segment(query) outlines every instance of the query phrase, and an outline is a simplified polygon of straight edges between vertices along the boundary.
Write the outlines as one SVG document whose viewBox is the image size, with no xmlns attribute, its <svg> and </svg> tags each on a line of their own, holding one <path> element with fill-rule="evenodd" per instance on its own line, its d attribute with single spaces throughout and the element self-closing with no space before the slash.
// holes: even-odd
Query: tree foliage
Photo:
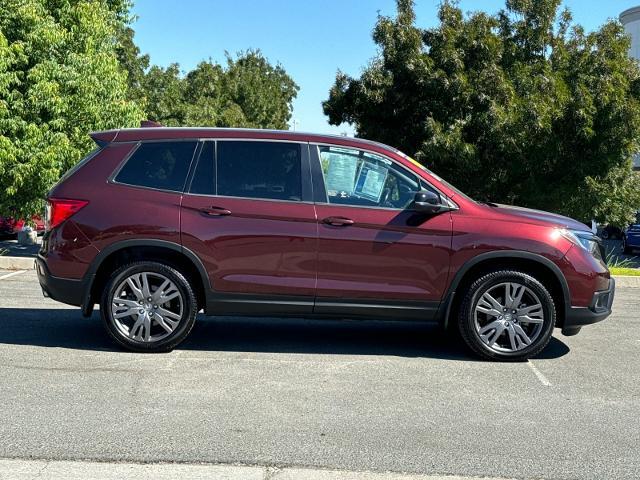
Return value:
<svg viewBox="0 0 640 480">
<path fill-rule="evenodd" d="M 131 0 L 3 0 L 0 4 L 0 215 L 27 216 L 42 212 L 42 198 L 61 175 L 94 147 L 88 131 L 138 126 L 141 119 L 150 118 L 171 126 L 190 125 L 271 128 L 286 129 L 298 87 L 280 65 L 273 66 L 257 51 L 252 50 L 239 54 L 235 59 L 229 56 L 224 67 L 210 61 L 202 63 L 184 76 L 177 63 L 166 67 L 150 66 L 150 56 L 142 54 L 135 43 L 130 14 Z"/>
<path fill-rule="evenodd" d="M 640 71 L 636 62 L 628 57 L 629 42 L 620 23 L 609 21 L 596 31 L 590 33 L 573 23 L 569 10 L 560 10 L 560 0 L 507 0 L 505 8 L 495 16 L 477 12 L 465 16 L 454 1 L 441 3 L 438 26 L 426 30 L 416 26 L 412 0 L 398 0 L 396 18 L 380 16 L 372 35 L 380 50 L 358 79 L 339 72 L 323 108 L 331 123 L 353 122 L 359 135 L 397 146 L 477 198 L 560 212 L 584 220 L 592 218 L 619 224 L 626 224 L 634 210 L 640 208 L 640 179 L 631 169 L 630 156 L 637 150 L 640 131 Z"/>
<path fill-rule="evenodd" d="M 63 172 L 75 163 L 93 147 L 87 132 L 94 130 L 134 126 L 142 119 L 142 112 L 136 103 L 127 99 L 126 76 L 116 59 L 115 42 L 119 21 L 118 13 L 109 7 L 117 1 L 65 0 L 3 0 L 0 4 L 0 215 L 30 215 L 42 210 L 42 198 Z"/>
<path fill-rule="evenodd" d="M 291 115 L 293 99 L 297 96 L 298 86 L 280 65 L 272 66 L 259 51 L 248 51 L 239 54 L 236 59 L 228 55 L 225 67 L 210 61 L 203 61 L 193 70 L 183 76 L 177 63 L 164 68 L 155 65 L 149 69 L 142 82 L 142 91 L 145 97 L 149 118 L 160 122 L 165 125 L 182 126 L 212 126 L 286 129 Z"/>
</svg>

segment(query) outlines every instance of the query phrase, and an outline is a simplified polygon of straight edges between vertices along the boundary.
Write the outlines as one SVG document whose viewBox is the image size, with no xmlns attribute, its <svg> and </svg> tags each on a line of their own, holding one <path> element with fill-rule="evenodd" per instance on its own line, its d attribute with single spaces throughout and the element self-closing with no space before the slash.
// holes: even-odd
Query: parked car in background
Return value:
<svg viewBox="0 0 640 480">
<path fill-rule="evenodd" d="M 12 236 L 17 234 L 24 227 L 25 223 L 25 219 L 17 219 L 10 217 L 4 217 L 0 216 L 0 236 Z M 31 224 L 35 226 L 35 230 L 40 234 L 44 232 L 45 228 L 44 222 L 42 218 L 38 216 L 34 216 L 31 220 Z"/>
<path fill-rule="evenodd" d="M 457 326 L 469 348 L 485 359 L 522 360 L 538 354 L 546 347 L 556 326 L 566 335 L 576 335 L 582 326 L 602 320 L 611 313 L 615 284 L 604 261 L 601 241 L 582 223 L 556 214 L 504 205 L 477 202 L 398 150 L 382 144 L 360 139 L 279 131 L 204 128 L 144 128 L 99 132 L 91 135 L 100 147 L 77 165 L 48 195 L 47 229 L 35 264 L 44 295 L 81 308 L 87 317 L 98 302 L 106 331 L 118 344 L 133 351 L 169 351 L 187 337 L 200 310 L 209 315 L 233 315 L 406 320 Z"/>
<path fill-rule="evenodd" d="M 633 254 L 635 249 L 640 250 L 640 211 L 636 215 L 636 222 L 625 229 L 622 236 L 622 249 L 624 254 Z"/>
<path fill-rule="evenodd" d="M 598 228 L 598 233 L 601 238 L 605 240 L 612 239 L 621 239 L 623 235 L 623 231 L 621 228 L 614 225 L 605 225 Z"/>
</svg>

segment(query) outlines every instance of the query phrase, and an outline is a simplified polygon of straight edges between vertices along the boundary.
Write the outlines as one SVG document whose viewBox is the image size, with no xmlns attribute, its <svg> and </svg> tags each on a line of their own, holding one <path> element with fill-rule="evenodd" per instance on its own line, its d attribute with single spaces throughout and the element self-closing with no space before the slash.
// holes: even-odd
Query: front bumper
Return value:
<svg viewBox="0 0 640 480">
<path fill-rule="evenodd" d="M 591 305 L 588 307 L 572 307 L 567 311 L 562 329 L 564 335 L 569 336 L 577 334 L 582 326 L 595 323 L 603 320 L 609 316 L 612 312 L 611 308 L 613 303 L 615 292 L 615 280 L 610 277 L 608 289 L 595 292 Z"/>
</svg>

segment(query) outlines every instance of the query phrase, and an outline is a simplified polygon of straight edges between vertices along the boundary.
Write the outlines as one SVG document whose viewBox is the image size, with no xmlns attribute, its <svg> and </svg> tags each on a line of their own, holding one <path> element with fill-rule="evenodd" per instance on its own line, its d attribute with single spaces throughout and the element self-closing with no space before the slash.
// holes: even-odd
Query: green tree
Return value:
<svg viewBox="0 0 640 480">
<path fill-rule="evenodd" d="M 165 68 L 154 66 L 147 72 L 142 82 L 147 108 L 148 117 L 169 126 L 208 126 L 286 129 L 288 121 L 291 117 L 292 103 L 297 94 L 298 86 L 280 65 L 272 66 L 259 51 L 250 51 L 239 53 L 235 59 L 227 54 L 227 63 L 225 67 L 210 61 L 203 61 L 193 70 L 182 77 L 178 63 Z"/>
<path fill-rule="evenodd" d="M 143 113 L 138 105 L 127 98 L 127 78 L 117 61 L 115 40 L 121 25 L 121 13 L 116 6 L 127 2 L 79 0 L 4 0 L 0 5 L 0 215 L 28 215 L 41 212 L 43 196 L 65 171 L 92 149 L 92 140 L 86 135 L 89 131 L 138 125 Z"/>
<path fill-rule="evenodd" d="M 165 68 L 154 65 L 149 70 L 142 79 L 142 91 L 145 97 L 146 113 L 148 119 L 160 122 L 164 125 L 169 126 L 179 126 L 184 124 L 185 111 L 184 98 L 184 83 L 181 77 L 180 69 L 178 64 L 174 63 Z"/>
<path fill-rule="evenodd" d="M 145 77 L 150 65 L 150 57 L 146 54 L 142 55 L 139 48 L 134 41 L 134 31 L 129 25 L 129 23 L 121 23 L 117 34 L 116 53 L 120 66 L 127 72 L 128 98 L 137 102 L 142 106 L 145 106 L 146 99 L 144 87 Z"/>
<path fill-rule="evenodd" d="M 441 3 L 438 26 L 427 30 L 416 26 L 412 0 L 397 0 L 397 18 L 379 17 L 373 36 L 380 52 L 357 79 L 340 72 L 323 107 L 332 124 L 353 123 L 359 135 L 397 146 L 477 198 L 552 210 L 586 220 L 592 218 L 624 225 L 640 205 L 640 178 L 631 170 L 630 157 L 637 150 L 640 131 L 640 71 L 636 62 L 628 57 L 629 42 L 620 23 L 609 21 L 596 31 L 588 33 L 573 23 L 569 10 L 560 10 L 560 0 L 507 0 L 505 8 L 495 16 L 477 12 L 465 16 L 453 0 Z"/>
</svg>

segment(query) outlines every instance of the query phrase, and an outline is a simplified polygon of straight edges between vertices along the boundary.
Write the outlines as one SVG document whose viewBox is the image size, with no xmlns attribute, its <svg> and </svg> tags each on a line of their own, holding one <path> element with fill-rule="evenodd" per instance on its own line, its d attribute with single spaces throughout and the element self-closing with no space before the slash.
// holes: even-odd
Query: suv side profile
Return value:
<svg viewBox="0 0 640 480">
<path fill-rule="evenodd" d="M 203 128 L 140 128 L 91 133 L 98 148 L 67 173 L 47 196 L 47 229 L 35 264 L 44 295 L 80 308 L 88 317 L 97 303 L 108 334 L 122 347 L 136 351 L 169 351 L 186 338 L 200 310 L 209 315 L 232 315 L 409 320 L 457 327 L 470 349 L 485 359 L 523 360 L 544 350 L 556 326 L 566 335 L 576 335 L 582 326 L 604 319 L 611 313 L 615 285 L 603 260 L 601 242 L 584 224 L 555 214 L 509 206 L 478 203 L 393 147 L 360 139 L 279 131 Z"/>
</svg>

